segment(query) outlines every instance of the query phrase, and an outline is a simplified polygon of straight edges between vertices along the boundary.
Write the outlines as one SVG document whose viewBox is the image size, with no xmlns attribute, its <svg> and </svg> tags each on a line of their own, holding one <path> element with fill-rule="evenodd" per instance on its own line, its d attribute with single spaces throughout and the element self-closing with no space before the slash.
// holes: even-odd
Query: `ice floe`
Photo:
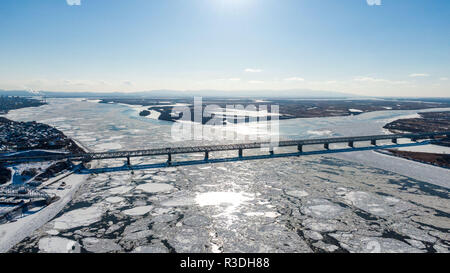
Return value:
<svg viewBox="0 0 450 273">
<path fill-rule="evenodd" d="M 327 200 L 319 199 L 315 199 L 313 200 L 309 200 L 305 203 L 307 204 L 301 208 L 302 213 L 311 216 L 315 218 L 330 219 L 334 219 L 344 212 L 344 208 L 331 202 Z"/>
<path fill-rule="evenodd" d="M 167 253 L 170 251 L 162 244 L 155 244 L 157 245 L 140 246 L 136 248 L 131 252 L 135 253 Z"/>
<path fill-rule="evenodd" d="M 40 252 L 49 253 L 79 253 L 80 251 L 80 245 L 75 241 L 60 237 L 45 237 L 41 239 L 40 239 L 38 244 L 39 250 Z"/>
<path fill-rule="evenodd" d="M 112 203 L 117 203 L 121 202 L 125 200 L 123 197 L 113 196 L 114 197 L 109 197 L 105 199 L 107 202 Z"/>
<path fill-rule="evenodd" d="M 294 197 L 301 198 L 305 197 L 309 195 L 308 192 L 307 192 L 303 190 L 297 190 L 293 191 L 287 191 L 286 194 Z"/>
<path fill-rule="evenodd" d="M 366 237 L 345 233 L 338 233 L 334 234 L 329 234 L 340 242 L 340 246 L 350 252 L 361 253 L 420 253 L 424 251 L 408 244 L 404 242 L 394 239 L 390 238 L 374 237 Z"/>
<path fill-rule="evenodd" d="M 348 193 L 344 196 L 344 200 L 360 209 L 370 213 L 377 216 L 384 216 L 393 215 L 400 212 L 404 211 L 408 209 L 408 205 L 407 204 L 396 199 L 393 199 L 389 197 L 375 195 L 375 194 L 364 192 L 355 192 L 353 191 Z"/>
<path fill-rule="evenodd" d="M 122 250 L 122 249 L 119 244 L 115 243 L 113 240 L 107 239 L 102 239 L 89 237 L 82 240 L 83 246 L 87 251 L 97 253 L 118 252 Z"/>
<path fill-rule="evenodd" d="M 195 204 L 196 204 L 195 200 L 193 197 L 183 196 L 181 197 L 176 197 L 163 202 L 162 203 L 163 206 L 172 207 L 180 207 L 191 206 Z"/>
<path fill-rule="evenodd" d="M 125 214 L 131 216 L 138 216 L 146 214 L 152 210 L 153 206 L 149 205 L 151 206 L 141 206 L 126 210 L 122 211 Z"/>
<path fill-rule="evenodd" d="M 55 229 L 60 230 L 65 230 L 83 226 L 88 226 L 100 220 L 102 215 L 103 215 L 104 209 L 97 205 L 92 205 L 94 206 L 69 211 L 65 213 L 61 216 L 52 221 Z"/>
<path fill-rule="evenodd" d="M 128 192 L 132 189 L 134 188 L 130 186 L 120 186 L 118 187 L 117 187 L 109 189 L 109 192 L 112 194 L 123 194 Z"/>
<path fill-rule="evenodd" d="M 136 187 L 137 190 L 141 190 L 148 193 L 154 193 L 165 192 L 169 192 L 173 190 L 174 188 L 172 185 L 159 183 L 144 183 L 146 184 L 142 184 Z"/>
</svg>

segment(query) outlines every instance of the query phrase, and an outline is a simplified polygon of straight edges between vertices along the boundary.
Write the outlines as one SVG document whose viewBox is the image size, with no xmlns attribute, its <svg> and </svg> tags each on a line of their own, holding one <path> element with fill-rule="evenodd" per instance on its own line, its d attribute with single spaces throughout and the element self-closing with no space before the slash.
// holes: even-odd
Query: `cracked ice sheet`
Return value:
<svg viewBox="0 0 450 273">
<path fill-rule="evenodd" d="M 444 251 L 448 244 L 447 232 L 442 231 L 448 221 L 445 215 L 449 214 L 448 191 L 437 186 L 429 185 L 390 173 L 327 157 L 310 157 L 296 160 L 260 161 L 257 170 L 250 161 L 212 165 L 202 177 L 198 173 L 206 171 L 196 167 L 181 167 L 171 171 L 174 183 L 179 190 L 153 193 L 135 190 L 144 182 L 151 185 L 154 177 L 169 176 L 163 169 L 152 173 L 137 172 L 126 179 L 117 179 L 125 183 L 126 191 L 119 190 L 120 200 L 113 200 L 127 203 L 127 209 L 154 206 L 148 214 L 128 216 L 119 209 L 112 207 L 106 214 L 112 223 L 102 220 L 87 227 L 88 233 L 77 240 L 81 246 L 83 238 L 106 236 L 105 231 L 116 225 L 119 231 L 108 233 L 108 237 L 121 247 L 120 251 L 169 252 L 173 249 L 178 252 L 288 252 L 335 251 L 368 252 L 374 250 L 372 241 L 379 242 L 382 252 L 415 252 L 426 251 L 419 245 L 433 242 L 440 251 Z M 93 204 L 111 197 L 111 189 L 116 189 L 119 184 L 109 185 L 111 175 L 99 176 L 80 191 L 79 198 L 73 199 L 73 205 L 87 200 Z M 36 232 L 33 239 L 18 248 L 24 250 L 39 241 L 40 234 Z M 136 221 L 142 221 L 135 230 L 120 231 L 120 226 L 125 227 L 132 225 Z M 384 234 L 391 230 L 405 239 L 385 238 Z M 341 234 L 352 234 L 352 239 L 330 235 Z M 98 190 L 99 182 L 105 180 L 102 190 Z M 443 218 L 440 222 L 428 219 L 433 219 Z M 68 235 L 68 239 L 74 240 L 74 236 Z M 394 223 L 405 223 L 399 227 Z M 426 221 L 427 226 L 419 224 Z"/>
<path fill-rule="evenodd" d="M 70 211 L 66 213 L 52 221 L 55 229 L 60 230 L 65 230 L 74 228 L 82 226 L 88 226 L 100 220 L 105 209 L 98 205 L 93 205 L 93 206 L 86 208 L 79 209 Z"/>
</svg>

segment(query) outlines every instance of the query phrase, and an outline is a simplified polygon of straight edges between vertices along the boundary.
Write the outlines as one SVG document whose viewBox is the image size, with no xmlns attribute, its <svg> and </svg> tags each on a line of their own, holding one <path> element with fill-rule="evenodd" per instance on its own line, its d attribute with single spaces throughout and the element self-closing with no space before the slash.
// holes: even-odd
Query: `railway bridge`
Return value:
<svg viewBox="0 0 450 273">
<path fill-rule="evenodd" d="M 0 155 L 0 164 L 14 164 L 30 162 L 36 162 L 65 160 L 85 162 L 89 162 L 95 160 L 102 160 L 123 158 L 127 160 L 127 166 L 131 168 L 131 158 L 136 157 L 167 156 L 167 161 L 157 165 L 161 167 L 179 165 L 187 165 L 186 163 L 173 161 L 171 155 L 200 153 L 204 153 L 204 159 L 195 164 L 221 162 L 235 160 L 247 160 L 264 158 L 309 155 L 314 154 L 329 153 L 348 152 L 362 150 L 372 150 L 406 146 L 423 145 L 439 142 L 442 138 L 450 138 L 450 131 L 442 132 L 417 133 L 399 134 L 360 136 L 324 138 L 279 141 L 275 147 L 296 147 L 296 151 L 288 153 L 275 153 L 274 148 L 270 142 L 259 142 L 236 144 L 213 145 L 203 146 L 177 147 L 133 150 L 127 151 L 118 151 L 91 153 L 75 154 L 68 153 L 48 154 L 37 156 L 8 155 L 4 156 Z M 237 157 L 231 158 L 226 158 L 210 159 L 210 153 L 220 151 L 237 151 Z M 268 154 L 256 156 L 244 156 L 244 150 L 259 149 L 262 148 L 268 148 Z M 310 145 L 323 145 L 324 150 L 304 152 L 304 147 Z M 343 149 L 331 149 L 329 144 L 337 144 L 344 143 L 347 147 Z M 408 139 L 413 143 L 401 144 L 397 141 L 400 139 Z M 370 145 L 356 147 L 357 142 L 370 142 Z M 379 145 L 382 140 L 390 142 Z"/>
</svg>

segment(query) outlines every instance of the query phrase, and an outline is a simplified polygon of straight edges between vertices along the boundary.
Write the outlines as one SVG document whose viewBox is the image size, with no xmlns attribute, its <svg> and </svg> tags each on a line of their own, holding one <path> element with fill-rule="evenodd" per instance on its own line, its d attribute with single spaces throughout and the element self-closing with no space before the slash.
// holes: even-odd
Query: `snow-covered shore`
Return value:
<svg viewBox="0 0 450 273">
<path fill-rule="evenodd" d="M 6 252 L 15 245 L 30 235 L 36 230 L 45 224 L 53 218 L 70 202 L 77 191 L 83 183 L 87 181 L 88 177 L 89 176 L 85 175 L 64 172 L 59 175 L 46 181 L 42 186 L 48 186 L 49 188 L 43 191 L 47 193 L 56 195 L 59 199 L 51 204 L 28 216 L 17 219 L 17 221 L 0 225 L 0 253 Z M 74 140 L 76 144 L 84 150 L 89 152 L 89 149 L 80 143 Z M 66 185 L 62 189 L 58 189 L 61 181 L 64 181 Z"/>
<path fill-rule="evenodd" d="M 450 189 L 450 170 L 443 168 L 409 160 L 402 158 L 388 155 L 372 151 L 359 151 L 357 152 L 335 154 L 333 157 L 357 163 L 395 173 L 414 179 Z"/>
<path fill-rule="evenodd" d="M 401 151 L 418 152 L 427 153 L 446 154 L 450 154 L 450 147 L 443 146 L 437 145 L 427 145 L 423 146 L 405 147 L 397 148 L 397 150 Z"/>
<path fill-rule="evenodd" d="M 18 219 L 17 221 L 0 225 L 0 253 L 7 252 L 12 247 L 30 235 L 36 230 L 56 216 L 64 207 L 68 203 L 71 201 L 74 195 L 81 185 L 87 180 L 88 176 L 77 174 L 72 174 L 62 180 L 66 183 L 66 185 L 63 190 L 58 190 L 56 185 L 51 189 L 45 191 L 54 194 L 60 198 L 59 200 L 45 207 L 39 211 L 31 215 Z M 49 184 L 67 174 L 63 174 L 48 181 Z"/>
</svg>

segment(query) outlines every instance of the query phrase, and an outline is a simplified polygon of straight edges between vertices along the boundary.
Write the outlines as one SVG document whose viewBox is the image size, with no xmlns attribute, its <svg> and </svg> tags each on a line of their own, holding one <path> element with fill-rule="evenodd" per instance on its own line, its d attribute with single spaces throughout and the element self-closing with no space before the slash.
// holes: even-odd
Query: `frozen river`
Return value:
<svg viewBox="0 0 450 273">
<path fill-rule="evenodd" d="M 140 252 L 291 252 L 349 251 L 354 252 L 400 252 L 449 251 L 450 230 L 449 170 L 391 157 L 372 152 L 363 152 L 329 156 L 314 156 L 227 163 L 91 175 L 71 201 L 57 216 L 11 250 L 29 252 L 39 251 Z M 173 143 L 170 136 L 172 123 L 138 116 L 136 108 L 123 105 L 64 99 L 54 99 L 45 106 L 12 111 L 6 116 L 12 120 L 25 121 L 34 120 L 54 126 L 92 151 L 162 147 L 189 143 Z M 299 138 L 379 134 L 384 132 L 382 128 L 386 123 L 401 117 L 415 116 L 418 111 L 384 111 L 344 117 L 280 120 L 280 138 Z M 124 165 L 122 160 L 99 163 L 100 167 Z M 136 159 L 133 164 L 148 163 L 153 159 Z M 253 128 L 247 128 L 238 132 L 251 135 Z"/>
</svg>

